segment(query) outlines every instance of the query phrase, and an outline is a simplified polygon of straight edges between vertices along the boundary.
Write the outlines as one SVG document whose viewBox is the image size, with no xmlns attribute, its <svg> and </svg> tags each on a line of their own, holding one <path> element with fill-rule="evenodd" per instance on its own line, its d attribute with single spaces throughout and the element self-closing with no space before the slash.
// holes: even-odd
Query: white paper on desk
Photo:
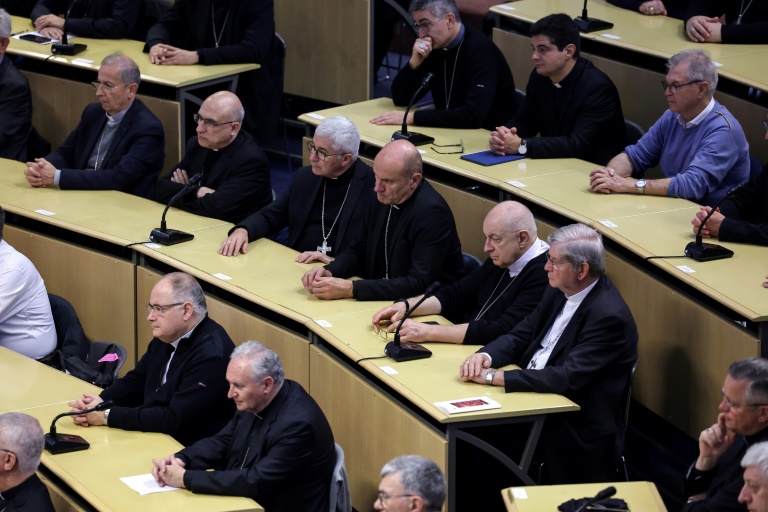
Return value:
<svg viewBox="0 0 768 512">
<path fill-rule="evenodd" d="M 15 39 L 22 40 L 21 36 L 28 34 L 43 37 L 48 37 L 36 31 L 31 31 L 27 32 L 21 33 L 11 36 Z M 43 43 L 36 43 L 39 44 L 48 45 L 60 42 L 60 40 L 56 39 L 51 39 L 50 41 Z M 70 39 L 77 37 L 73 34 L 69 34 L 66 36 Z"/>
<path fill-rule="evenodd" d="M 501 408 L 502 405 L 486 396 L 480 396 L 478 397 L 464 398 L 440 402 L 435 402 L 436 406 L 447 414 L 453 414 Z"/>
<path fill-rule="evenodd" d="M 182 490 L 179 488 L 167 486 L 162 487 L 156 482 L 152 474 L 144 474 L 140 475 L 127 477 L 121 477 L 120 480 L 142 496 L 155 493 Z"/>
</svg>

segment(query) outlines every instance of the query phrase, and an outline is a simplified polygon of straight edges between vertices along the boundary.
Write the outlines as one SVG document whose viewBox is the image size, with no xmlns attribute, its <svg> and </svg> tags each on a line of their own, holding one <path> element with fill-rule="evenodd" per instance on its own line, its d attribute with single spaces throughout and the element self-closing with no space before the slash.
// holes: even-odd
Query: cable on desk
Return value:
<svg viewBox="0 0 768 512">
<path fill-rule="evenodd" d="M 124 246 L 122 247 L 124 248 L 128 248 L 135 245 L 139 245 L 149 243 L 154 243 L 150 240 L 146 240 L 148 241 L 137 242 L 131 243 Z"/>
<path fill-rule="evenodd" d="M 689 256 L 685 255 L 675 255 L 671 256 L 650 256 L 643 259 L 646 261 L 653 259 L 666 259 L 685 258 L 689 258 Z"/>
<path fill-rule="evenodd" d="M 356 361 L 355 364 L 358 364 L 363 361 L 381 359 L 390 357 L 386 355 L 382 356 L 374 357 L 367 357 Z"/>
</svg>

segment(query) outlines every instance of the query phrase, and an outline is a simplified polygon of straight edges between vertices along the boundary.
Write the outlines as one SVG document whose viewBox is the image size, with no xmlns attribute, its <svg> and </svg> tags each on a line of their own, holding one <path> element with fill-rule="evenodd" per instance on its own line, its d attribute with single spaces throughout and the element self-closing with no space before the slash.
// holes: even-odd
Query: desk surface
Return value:
<svg viewBox="0 0 768 512">
<path fill-rule="evenodd" d="M 86 44 L 88 48 L 76 56 L 52 56 L 50 46 L 12 38 L 8 50 L 9 54 L 27 57 L 38 60 L 46 60 L 60 64 L 97 71 L 103 58 L 110 54 L 120 51 L 134 60 L 142 71 L 141 78 L 148 82 L 178 88 L 184 87 L 201 82 L 234 75 L 259 68 L 259 64 L 228 64 L 205 66 L 201 65 L 183 66 L 158 66 L 150 63 L 148 54 L 143 53 L 144 42 L 132 40 L 93 39 L 82 37 L 71 38 L 72 43 Z M 12 15 L 12 34 L 35 30 L 29 19 Z"/>
<path fill-rule="evenodd" d="M 615 497 L 622 499 L 627 503 L 631 511 L 646 512 L 661 511 L 666 512 L 666 508 L 654 484 L 650 482 L 620 482 L 614 483 L 579 484 L 571 485 L 524 487 L 502 489 L 502 495 L 508 512 L 545 511 L 555 511 L 560 504 L 571 499 L 578 499 L 594 495 L 609 486 L 614 486 L 617 490 Z"/>
</svg>

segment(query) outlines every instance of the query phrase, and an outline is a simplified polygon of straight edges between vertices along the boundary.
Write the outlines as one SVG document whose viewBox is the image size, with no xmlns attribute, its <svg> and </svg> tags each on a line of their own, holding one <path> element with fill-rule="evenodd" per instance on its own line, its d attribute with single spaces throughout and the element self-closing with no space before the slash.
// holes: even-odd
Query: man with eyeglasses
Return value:
<svg viewBox="0 0 768 512">
<path fill-rule="evenodd" d="M 381 473 L 381 479 L 378 489 L 378 496 L 374 504 L 374 510 L 390 512 L 437 512 L 442 511 L 447 492 L 446 480 L 441 470 L 433 461 L 418 455 L 405 455 L 394 458 L 383 466 Z"/>
<path fill-rule="evenodd" d="M 535 67 L 530 76 L 522 105 L 513 118 L 493 131 L 489 143 L 490 149 L 497 154 L 522 154 L 532 158 L 577 158 L 604 165 L 628 143 L 619 94 L 611 79 L 586 59 L 580 57 L 580 32 L 574 21 L 567 14 L 552 14 L 537 21 L 531 28 L 532 57 Z"/>
<path fill-rule="evenodd" d="M 637 359 L 638 333 L 632 314 L 619 292 L 605 273 L 605 253 L 600 233 L 583 224 L 575 224 L 559 228 L 549 236 L 548 261 L 545 266 L 550 286 L 534 311 L 508 333 L 491 342 L 460 364 L 460 376 L 464 381 L 503 387 L 506 392 L 560 393 L 581 406 L 581 411 L 554 415 L 548 418 L 541 433 L 535 460 L 543 461 L 543 480 L 551 484 L 562 484 L 611 481 L 615 477 L 616 465 L 624 444 L 626 394 Z M 517 364 L 521 370 L 497 370 L 509 364 Z M 514 443 L 514 440 L 502 439 L 501 443 Z"/>
<path fill-rule="evenodd" d="M 699 455 L 686 474 L 684 484 L 685 495 L 689 498 L 683 511 L 710 511 L 725 512 L 746 510 L 737 500 L 745 481 L 740 463 L 750 445 L 768 440 L 768 360 L 761 358 L 747 358 L 735 362 L 730 365 L 722 390 L 722 399 L 719 406 L 720 411 L 716 423 L 702 431 L 699 437 Z"/>
<path fill-rule="evenodd" d="M 500 50 L 487 36 L 461 22 L 458 9 L 454 0 L 413 0 L 409 8 L 418 36 L 413 46 L 411 57 L 392 82 L 392 96 L 395 106 L 407 106 L 427 74 L 434 73 L 431 88 L 435 109 L 424 109 L 410 112 L 407 121 L 408 125 L 432 126 L 450 128 L 485 128 L 490 130 L 510 119 L 517 110 L 516 90 L 510 69 Z M 382 125 L 403 125 L 404 111 L 388 111 L 372 119 L 371 123 Z"/>
<path fill-rule="evenodd" d="M 147 309 L 153 335 L 146 352 L 134 368 L 99 395 L 88 393 L 78 400 L 69 403 L 73 411 L 82 411 L 107 400 L 113 401 L 114 405 L 110 410 L 73 416 L 74 422 L 82 426 L 105 426 L 127 430 L 164 433 L 172 436 L 182 444 L 187 445 L 216 433 L 227 424 L 234 410 L 232 402 L 227 399 L 226 367 L 234 345 L 224 328 L 208 317 L 205 296 L 198 282 L 189 274 L 174 272 L 166 275 L 153 287 Z"/>
<path fill-rule="evenodd" d="M 165 141 L 163 126 L 159 120 L 136 96 L 140 81 L 140 72 L 136 63 L 125 55 L 115 53 L 104 58 L 99 69 L 97 81 L 93 82 L 99 102 L 87 106 L 77 127 L 56 150 L 43 158 L 36 158 L 34 162 L 27 162 L 26 179 L 33 188 L 56 187 L 62 189 L 117 190 L 153 200 L 156 180 L 163 166 Z"/>
<path fill-rule="evenodd" d="M 0 414 L 0 511 L 5 512 L 30 511 L 39 512 L 54 512 L 55 510 L 46 486 L 36 475 L 44 445 L 44 433 L 38 420 L 26 414 L 14 412 Z"/>
<path fill-rule="evenodd" d="M 662 84 L 670 108 L 662 116 L 636 144 L 628 146 L 604 167 L 590 172 L 590 186 L 594 193 L 629 193 L 679 197 L 705 205 L 715 205 L 733 186 L 748 181 L 750 170 L 749 148 L 742 128 L 733 115 L 713 98 L 718 80 L 715 64 L 703 50 L 689 49 L 672 56 L 667 64 L 668 72 Z M 648 180 L 643 177 L 646 170 L 659 165 L 665 178 Z"/>
<path fill-rule="evenodd" d="M 226 256 L 234 256 L 247 253 L 248 243 L 263 237 L 275 235 L 284 228 L 288 228 L 287 246 L 302 253 L 297 258 L 298 262 L 320 261 L 327 263 L 349 245 L 361 225 L 360 220 L 374 201 L 374 176 L 370 167 L 357 157 L 360 144 L 360 134 L 354 123 L 345 117 L 338 116 L 325 119 L 316 129 L 312 141 L 307 142 L 310 164 L 297 170 L 287 190 L 269 205 L 238 222 L 220 248 L 219 253 Z"/>
<path fill-rule="evenodd" d="M 197 124 L 197 136 L 189 139 L 183 159 L 172 171 L 158 180 L 156 190 L 156 200 L 165 204 L 183 188 L 194 175 L 202 173 L 202 178 L 198 185 L 176 201 L 175 206 L 199 215 L 217 218 L 234 223 L 269 204 L 272 198 L 269 164 L 265 153 L 248 133 L 242 130 L 243 108 L 239 98 L 231 92 L 219 91 L 208 97 L 193 118 Z"/>
</svg>

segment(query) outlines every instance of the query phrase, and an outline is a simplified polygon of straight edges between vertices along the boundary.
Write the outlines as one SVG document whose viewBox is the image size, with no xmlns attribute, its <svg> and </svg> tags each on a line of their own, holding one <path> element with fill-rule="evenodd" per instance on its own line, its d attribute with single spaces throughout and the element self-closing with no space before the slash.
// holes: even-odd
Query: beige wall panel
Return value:
<svg viewBox="0 0 768 512">
<path fill-rule="evenodd" d="M 3 238 L 33 262 L 45 281 L 48 292 L 64 297 L 74 306 L 88 338 L 119 343 L 128 350 L 128 359 L 121 370 L 121 376 L 135 366 L 136 349 L 134 281 L 134 267 L 132 263 L 6 225 Z"/>
<path fill-rule="evenodd" d="M 542 240 L 546 241 L 547 237 L 558 228 L 553 225 L 546 222 L 540 221 L 542 220 L 535 219 L 536 225 L 537 227 L 538 237 Z"/>
<path fill-rule="evenodd" d="M 47 478 L 42 474 L 38 472 L 38 476 L 48 489 L 49 495 L 53 504 L 54 508 L 56 512 L 79 512 L 85 510 L 85 509 L 81 507 L 57 485 Z"/>
<path fill-rule="evenodd" d="M 483 230 L 483 222 L 487 214 L 497 203 L 491 200 L 483 198 L 431 179 L 430 183 L 444 198 L 453 212 L 463 252 L 470 253 L 483 261 L 488 257 L 483 249 L 485 241 Z"/>
<path fill-rule="evenodd" d="M 312 395 L 324 412 L 332 427 L 335 439 L 343 448 L 345 455 L 345 464 L 349 476 L 352 504 L 357 510 L 370 510 L 376 497 L 381 467 L 394 457 L 404 454 L 418 454 L 433 460 L 445 472 L 447 468 L 447 442 L 443 436 L 388 398 L 313 345 L 310 349 Z M 390 439 L 398 439 L 395 444 Z"/>
<path fill-rule="evenodd" d="M 609 255 L 607 263 L 608 274 L 618 288 L 633 313 L 639 332 L 639 360 L 633 387 L 633 398 L 696 439 L 701 430 L 716 421 L 723 382 L 730 363 L 741 358 L 759 356 L 759 341 L 735 324 L 723 319 L 664 284 L 613 255 Z"/>
<path fill-rule="evenodd" d="M 526 90 L 528 79 L 533 68 L 533 63 L 531 59 L 531 42 L 530 37 L 494 28 L 492 37 L 494 42 L 500 49 L 506 59 L 514 78 L 516 88 L 522 91 Z"/>
</svg>

